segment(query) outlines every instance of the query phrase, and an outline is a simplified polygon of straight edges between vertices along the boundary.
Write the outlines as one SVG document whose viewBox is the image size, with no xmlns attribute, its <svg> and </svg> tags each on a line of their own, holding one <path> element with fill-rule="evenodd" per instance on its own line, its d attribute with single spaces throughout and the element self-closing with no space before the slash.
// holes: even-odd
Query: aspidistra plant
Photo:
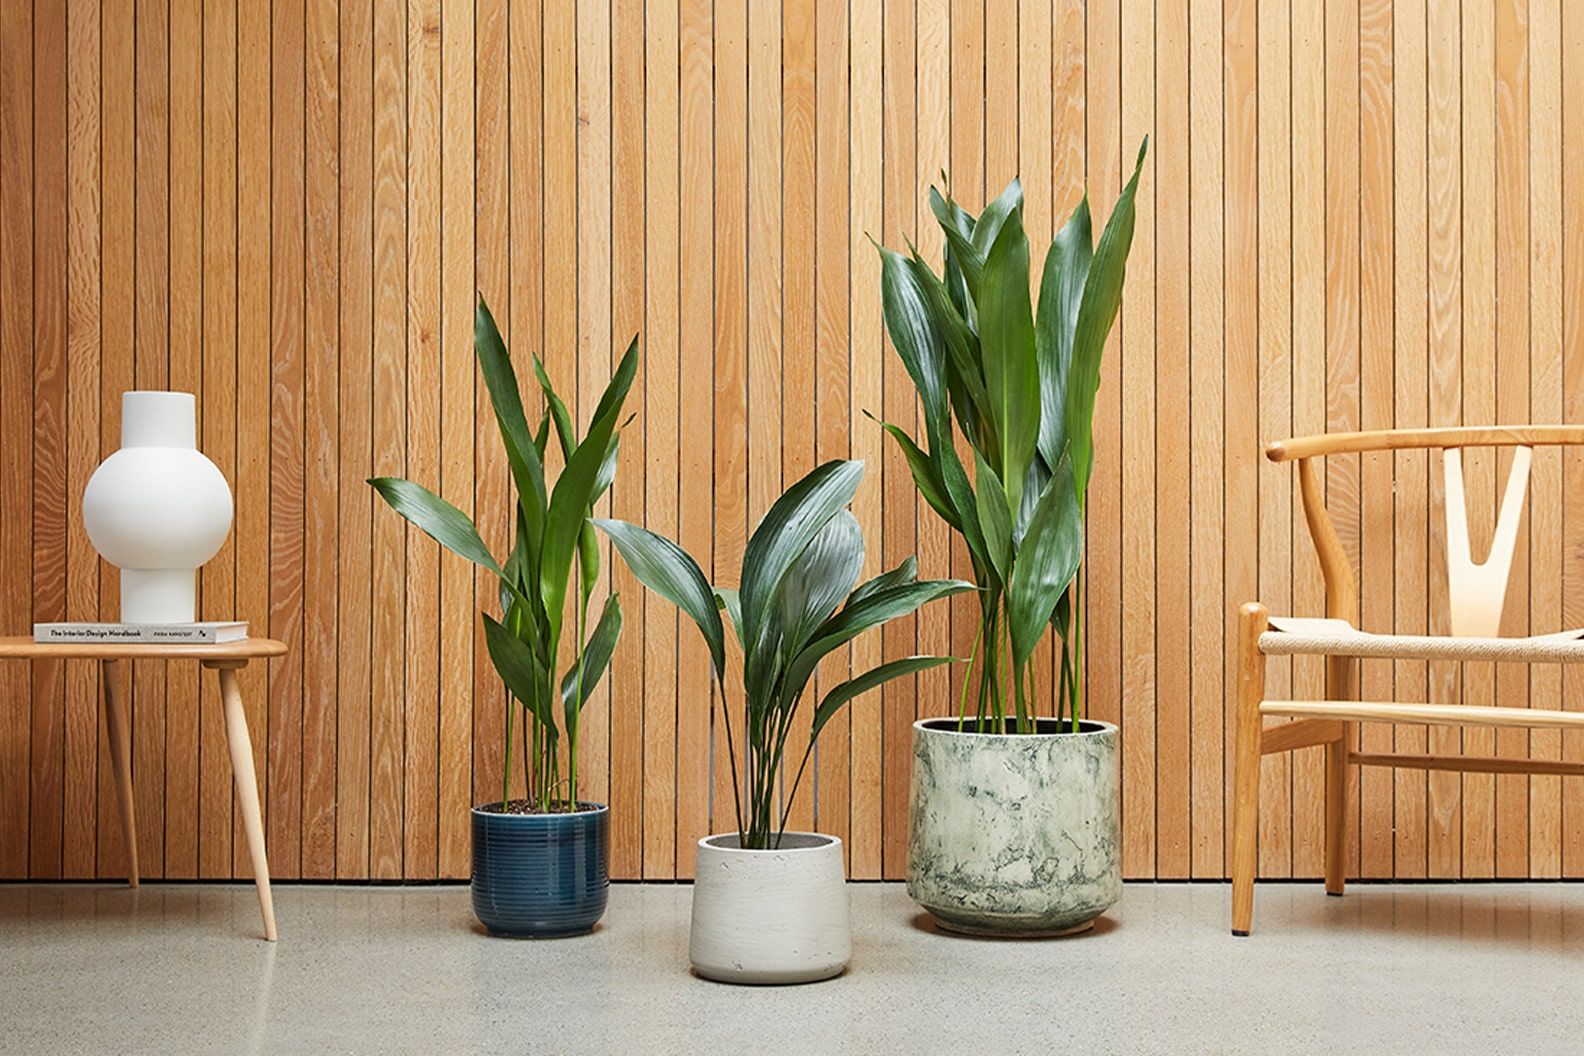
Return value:
<svg viewBox="0 0 1584 1056">
<path fill-rule="evenodd" d="M 723 688 L 720 693 L 740 843 L 745 850 L 778 847 L 789 810 L 817 739 L 825 725 L 852 699 L 891 680 L 951 661 L 950 657 L 914 656 L 887 662 L 827 689 L 813 712 L 808 742 L 779 814 L 775 809 L 787 742 L 806 689 L 822 659 L 860 634 L 913 611 L 931 600 L 974 589 L 973 583 L 951 580 L 918 581 L 914 559 L 855 587 L 864 562 L 864 541 L 858 522 L 846 508 L 862 478 L 862 462 L 833 460 L 820 466 L 790 488 L 769 509 L 745 548 L 738 588 L 712 587 L 695 561 L 676 544 L 644 528 L 621 521 L 597 520 L 640 583 L 673 603 L 699 627 L 710 652 L 716 688 L 725 684 L 726 644 L 721 613 L 723 609 L 741 647 L 744 700 L 742 742 L 737 742 Z M 742 773 L 737 770 L 736 744 L 745 745 Z"/>
<path fill-rule="evenodd" d="M 1031 302 L 1029 243 L 1023 225 L 1023 191 L 1016 179 L 976 217 L 931 187 L 930 206 L 945 235 L 944 271 L 938 276 L 911 244 L 905 254 L 881 247 L 883 313 L 889 334 L 921 398 L 926 441 L 922 447 L 897 424 L 879 423 L 900 447 L 923 499 L 964 539 L 980 591 L 980 624 L 962 689 L 959 726 L 967 725 L 972 667 L 981 666 L 974 716 L 979 729 L 1005 731 L 1010 700 L 1018 733 L 1034 732 L 1037 714 L 1028 663 L 1048 624 L 1060 638 L 1060 681 L 1053 711 L 1078 729 L 1083 662 L 1079 577 L 1086 496 L 1093 465 L 1092 425 L 1103 348 L 1117 315 L 1135 220 L 1135 197 L 1148 139 L 1096 245 L 1086 196 L 1052 241 L 1043 266 L 1037 309 Z M 972 479 L 958 451 L 957 437 L 965 438 L 974 463 Z"/>
<path fill-rule="evenodd" d="M 481 297 L 475 316 L 474 350 L 490 396 L 514 484 L 513 545 L 505 561 L 497 561 L 466 514 L 423 486 L 399 478 L 379 477 L 368 481 L 392 508 L 447 549 L 495 574 L 499 583 L 500 618 L 483 613 L 486 641 L 491 660 L 515 704 L 506 709 L 502 804 L 509 803 L 514 710 L 522 707 L 523 767 L 530 808 L 544 812 L 578 810 L 577 750 L 580 712 L 607 669 L 623 623 L 619 596 L 610 594 L 590 631 L 590 600 L 600 572 L 599 548 L 590 518 L 593 506 L 612 483 L 618 458 L 621 409 L 637 369 L 638 338 L 629 344 L 595 410 L 586 435 L 579 441 L 569 414 L 536 356 L 533 363 L 543 403 L 536 430 L 530 431 L 513 365 L 493 317 Z M 569 668 L 557 678 L 574 571 L 578 586 L 571 605 L 573 654 Z M 553 428 L 564 462 L 552 486 L 546 481 L 545 452 Z M 567 772 L 561 775 L 563 737 Z"/>
</svg>

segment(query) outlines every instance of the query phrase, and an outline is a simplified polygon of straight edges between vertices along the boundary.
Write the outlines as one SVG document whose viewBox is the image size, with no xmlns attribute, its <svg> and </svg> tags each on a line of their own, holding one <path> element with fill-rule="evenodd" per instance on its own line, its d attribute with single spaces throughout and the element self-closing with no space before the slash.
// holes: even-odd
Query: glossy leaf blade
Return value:
<svg viewBox="0 0 1584 1056">
<path fill-rule="evenodd" d="M 1066 390 L 1072 355 L 1073 336 L 1092 257 L 1092 234 L 1088 199 L 1084 197 L 1052 242 L 1044 264 L 1036 323 L 1036 348 L 1040 379 L 1041 413 L 1039 449 L 1048 467 L 1056 465 L 1066 444 Z"/>
<path fill-rule="evenodd" d="M 569 717 L 580 711 L 606 672 L 622 628 L 623 619 L 619 596 L 614 593 L 607 598 L 600 617 L 585 646 L 580 663 L 576 663 L 565 673 L 560 686 L 562 704 Z"/>
<path fill-rule="evenodd" d="M 1009 516 L 1016 511 L 1021 500 L 1023 482 L 1036 449 L 1040 425 L 1040 391 L 1029 283 L 1029 249 L 1019 211 L 1013 211 L 1001 226 L 999 234 L 986 259 L 978 301 L 981 349 L 992 420 L 1000 441 L 1000 449 L 992 463 L 1004 488 Z"/>
<path fill-rule="evenodd" d="M 822 699 L 814 716 L 810 737 L 817 738 L 823 727 L 847 704 L 857 697 L 878 687 L 889 681 L 955 661 L 955 657 L 921 656 L 909 657 L 884 663 L 832 688 Z"/>
<path fill-rule="evenodd" d="M 644 528 L 618 520 L 594 520 L 595 526 L 607 534 L 636 578 L 650 590 L 676 605 L 698 626 L 708 645 L 717 676 L 723 679 L 725 663 L 724 634 L 714 593 L 696 562 L 675 543 Z"/>
<path fill-rule="evenodd" d="M 504 578 L 505 574 L 480 538 L 472 521 L 458 508 L 420 485 L 399 478 L 377 477 L 367 481 L 393 509 L 448 550 Z"/>
<path fill-rule="evenodd" d="M 1082 516 L 1078 504 L 1069 458 L 1062 458 L 1029 522 L 1029 526 L 1013 568 L 1007 600 L 1014 665 L 1021 667 L 1030 657 L 1074 575 L 1082 555 Z"/>
</svg>

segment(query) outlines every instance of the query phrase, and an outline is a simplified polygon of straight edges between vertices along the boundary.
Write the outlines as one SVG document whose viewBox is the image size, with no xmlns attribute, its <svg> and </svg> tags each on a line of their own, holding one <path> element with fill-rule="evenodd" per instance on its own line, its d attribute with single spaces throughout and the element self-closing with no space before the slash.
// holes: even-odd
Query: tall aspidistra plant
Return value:
<svg viewBox="0 0 1584 1056">
<path fill-rule="evenodd" d="M 864 561 L 864 540 L 857 521 L 846 508 L 862 477 L 862 462 L 833 460 L 820 466 L 790 488 L 769 509 L 745 548 L 738 589 L 711 586 L 696 562 L 676 544 L 642 527 L 610 519 L 595 522 L 611 539 L 635 576 L 649 589 L 671 601 L 697 625 L 709 648 L 717 687 L 724 685 L 727 646 L 720 611 L 724 610 L 743 652 L 744 728 L 738 743 L 724 693 L 720 691 L 741 848 L 761 850 L 778 845 L 792 801 L 821 730 L 852 699 L 890 680 L 951 661 L 948 657 L 916 656 L 890 661 L 827 689 L 813 712 L 809 742 L 778 814 L 777 793 L 787 742 L 804 693 L 821 660 L 860 634 L 913 611 L 931 600 L 974 589 L 973 583 L 952 580 L 918 581 L 914 559 L 855 587 Z M 745 745 L 742 773 L 737 770 L 736 744 Z"/>
<path fill-rule="evenodd" d="M 504 561 L 497 561 L 465 513 L 419 484 L 387 476 L 368 481 L 394 510 L 452 552 L 490 571 L 498 578 L 500 618 L 483 613 L 488 652 L 514 703 L 506 711 L 502 804 L 509 802 L 514 710 L 522 708 L 523 767 L 530 807 L 542 812 L 578 810 L 577 749 L 580 711 L 607 670 L 623 622 L 619 597 L 612 592 L 590 630 L 590 600 L 600 572 L 599 546 L 590 519 L 593 506 L 613 482 L 618 456 L 621 409 L 637 369 L 638 338 L 629 345 L 594 411 L 587 433 L 579 440 L 571 417 L 536 356 L 533 365 L 543 401 L 537 427 L 530 431 L 513 365 L 493 317 L 481 297 L 475 316 L 475 353 L 488 390 L 506 454 L 515 491 L 512 548 Z M 551 486 L 546 479 L 545 452 L 553 429 L 563 456 L 563 468 Z M 558 679 L 566 619 L 573 620 L 572 663 Z M 563 738 L 567 773 L 561 774 Z M 578 589 L 571 594 L 574 570 Z"/>
<path fill-rule="evenodd" d="M 1036 308 L 1031 299 L 1029 243 L 1023 225 L 1023 191 L 1016 180 L 977 217 L 932 187 L 929 204 L 945 235 L 944 268 L 938 276 L 911 244 L 906 254 L 881 247 L 883 312 L 889 334 L 921 398 L 925 445 L 893 423 L 880 423 L 899 446 L 924 499 L 965 541 L 980 590 L 981 622 L 960 702 L 961 724 L 967 724 L 972 663 L 982 668 L 973 713 L 981 729 L 1006 730 L 1010 702 L 1017 732 L 1034 732 L 1037 709 L 1030 686 L 1029 660 L 1049 624 L 1060 638 L 1061 663 L 1056 715 L 1065 710 L 1077 731 L 1083 663 L 1079 578 L 1086 496 L 1093 465 L 1092 423 L 1103 349 L 1117 314 L 1135 222 L 1134 201 L 1148 139 L 1096 245 L 1086 196 L 1056 236 L 1045 257 Z M 965 438 L 973 460 L 972 478 L 958 451 L 957 436 Z"/>
</svg>

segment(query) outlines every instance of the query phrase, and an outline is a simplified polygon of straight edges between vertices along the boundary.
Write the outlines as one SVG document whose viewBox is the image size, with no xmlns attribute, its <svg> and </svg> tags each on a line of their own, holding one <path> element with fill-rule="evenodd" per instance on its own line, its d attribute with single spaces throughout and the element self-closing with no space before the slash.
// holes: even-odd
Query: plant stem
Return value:
<svg viewBox="0 0 1584 1056">
<path fill-rule="evenodd" d="M 983 623 L 981 620 L 968 660 L 963 679 L 960 697 L 958 732 L 963 732 L 967 714 L 968 694 L 972 677 L 974 665 L 983 636 Z"/>
<path fill-rule="evenodd" d="M 1069 731 L 1076 734 L 1079 730 L 1079 712 L 1081 701 L 1083 666 L 1082 639 L 1083 623 L 1081 610 L 1083 570 L 1081 564 L 1074 575 L 1073 588 L 1072 617 L 1073 639 L 1071 725 Z"/>
<path fill-rule="evenodd" d="M 743 834 L 744 823 L 739 788 L 739 778 L 735 756 L 735 751 L 729 715 L 729 709 L 723 688 L 712 669 L 711 678 L 712 686 L 718 689 L 722 713 L 725 724 L 727 750 L 730 763 L 735 816 L 741 844 Z"/>
</svg>

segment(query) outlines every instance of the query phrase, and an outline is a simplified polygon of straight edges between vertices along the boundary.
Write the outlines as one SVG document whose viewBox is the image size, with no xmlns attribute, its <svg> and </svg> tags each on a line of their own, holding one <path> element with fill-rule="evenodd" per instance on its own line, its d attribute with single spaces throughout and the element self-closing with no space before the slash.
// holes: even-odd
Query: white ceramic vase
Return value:
<svg viewBox="0 0 1584 1056">
<path fill-rule="evenodd" d="M 851 959 L 851 928 L 843 849 L 839 838 L 821 834 L 786 832 L 776 850 L 743 850 L 737 833 L 711 836 L 698 841 L 690 938 L 690 961 L 699 975 L 717 981 L 742 984 L 790 984 L 828 979 L 843 972 Z"/>
<path fill-rule="evenodd" d="M 195 571 L 217 553 L 229 532 L 233 511 L 232 493 L 220 469 L 196 449 L 196 404 L 191 393 L 133 390 L 122 395 L 122 446 L 96 469 L 83 495 L 84 528 L 96 550 L 120 571 L 120 619 L 127 623 L 183 623 L 195 620 Z"/>
</svg>

